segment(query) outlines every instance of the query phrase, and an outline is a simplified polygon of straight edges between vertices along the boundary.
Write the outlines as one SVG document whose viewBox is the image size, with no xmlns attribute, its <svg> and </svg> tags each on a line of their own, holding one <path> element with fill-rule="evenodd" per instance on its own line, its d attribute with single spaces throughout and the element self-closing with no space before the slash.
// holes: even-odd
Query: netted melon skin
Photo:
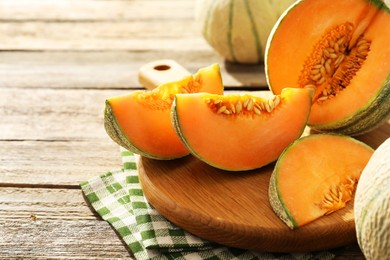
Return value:
<svg viewBox="0 0 390 260">
<path fill-rule="evenodd" d="M 390 252 L 390 163 L 390 137 L 384 143 L 377 148 L 367 165 L 363 171 L 356 190 L 354 208 L 355 223 L 358 243 L 364 254 L 367 259 L 388 259 Z"/>
</svg>

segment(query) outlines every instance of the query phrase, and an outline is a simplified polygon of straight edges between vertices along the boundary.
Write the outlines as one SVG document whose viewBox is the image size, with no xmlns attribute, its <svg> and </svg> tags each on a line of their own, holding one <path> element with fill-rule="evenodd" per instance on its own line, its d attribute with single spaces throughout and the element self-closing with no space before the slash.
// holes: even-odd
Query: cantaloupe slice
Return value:
<svg viewBox="0 0 390 260">
<path fill-rule="evenodd" d="M 106 131 L 111 138 L 117 143 L 125 148 L 143 156 L 156 159 L 172 159 L 182 157 L 189 154 L 189 152 L 179 139 L 175 133 L 170 120 L 170 113 L 174 95 L 178 93 L 185 93 L 208 92 L 218 94 L 223 94 L 223 87 L 219 64 L 214 64 L 200 69 L 196 74 L 185 77 L 181 80 L 163 84 L 151 91 L 135 91 L 130 94 L 113 97 L 106 100 L 106 104 L 104 116 L 104 123 Z"/>
<path fill-rule="evenodd" d="M 226 95 L 215 95 L 203 93 L 193 94 L 180 94 L 176 95 L 172 110 L 172 116 L 175 128 L 182 141 L 193 155 L 213 166 L 222 169 L 233 171 L 248 170 L 261 167 L 277 159 L 286 146 L 300 137 L 305 128 L 311 105 L 312 90 L 306 89 L 284 89 L 281 94 L 268 99 L 258 97 L 251 95 L 230 94 Z"/>
<path fill-rule="evenodd" d="M 341 135 L 329 134 L 317 134 L 303 137 L 294 142 L 282 153 L 277 162 L 274 171 L 271 176 L 269 190 L 269 198 L 272 208 L 282 221 L 286 223 L 290 228 L 294 229 L 311 222 L 319 218 L 324 215 L 329 214 L 346 206 L 346 203 L 352 199 L 360 176 L 362 171 L 368 162 L 373 153 L 373 149 L 367 145 L 351 137 Z"/>
</svg>

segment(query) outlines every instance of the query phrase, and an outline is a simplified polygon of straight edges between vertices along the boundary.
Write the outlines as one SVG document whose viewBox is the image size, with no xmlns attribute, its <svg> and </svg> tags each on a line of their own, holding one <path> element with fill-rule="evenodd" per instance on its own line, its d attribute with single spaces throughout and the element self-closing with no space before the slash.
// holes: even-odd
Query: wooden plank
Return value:
<svg viewBox="0 0 390 260">
<path fill-rule="evenodd" d="M 195 24 L 194 11 L 195 1 L 116 1 L 79 1 L 75 0 L 61 1 L 12 1 L 8 0 L 0 2 L 0 49 L 21 50 L 97 50 L 118 49 L 127 50 L 163 49 L 170 50 L 174 46 L 183 48 L 187 50 L 209 48 L 200 35 L 200 28 Z"/>
<path fill-rule="evenodd" d="M 51 189 L 4 188 L 0 190 L 0 259 L 22 258 L 67 259 L 123 259 L 131 259 L 131 254 L 107 222 L 95 217 L 82 196 L 81 190 Z"/>
<path fill-rule="evenodd" d="M 114 169 L 120 169 L 123 165 L 120 157 L 119 146 L 117 145 L 107 137 L 106 139 L 86 141 L 0 141 L 0 186 L 18 187 L 31 187 L 35 186 L 44 187 L 59 187 L 78 188 L 81 181 L 87 180 Z"/>
<path fill-rule="evenodd" d="M 106 51 L 111 50 L 130 50 L 135 51 L 180 49 L 188 51 L 193 50 L 208 50 L 210 47 L 201 36 L 194 20 L 180 20 L 180 22 L 173 20 L 163 20 L 157 23 L 152 23 L 148 21 L 116 22 L 77 22 L 77 26 L 71 22 L 20 22 L 16 23 L 4 22 L 0 23 L 0 50 L 74 50 L 93 51 L 102 50 Z"/>
<path fill-rule="evenodd" d="M 0 190 L 0 219 L 5 220 L 21 220 L 26 221 L 31 220 L 35 221 L 39 220 L 43 221 L 52 220 L 65 220 L 69 221 L 76 220 L 100 221 L 100 217 L 97 216 L 86 202 L 80 189 L 60 189 L 38 188 L 24 188 L 2 187 Z"/>
<path fill-rule="evenodd" d="M 225 63 L 223 59 L 214 52 L 209 50 L 201 51 L 187 51 L 173 50 L 169 51 L 129 52 L 123 51 L 101 52 L 0 52 L 0 83 L 1 87 L 20 88 L 40 88 L 44 86 L 52 88 L 121 88 L 126 89 L 142 87 L 138 81 L 138 71 L 141 66 L 154 60 L 167 59 L 175 60 L 193 74 L 200 68 L 217 62 L 221 68 L 221 72 L 225 88 L 267 88 L 263 65 L 244 65 Z"/>
<path fill-rule="evenodd" d="M 132 259 L 131 254 L 106 221 L 65 221 L 61 220 L 57 221 L 35 221 L 31 220 L 25 221 L 15 220 L 4 220 L 0 219 L 0 254 L 0 259 L 27 259 L 31 258 L 36 259 Z"/>
<path fill-rule="evenodd" d="M 104 103 L 105 99 L 111 96 L 127 93 L 129 91 L 108 90 L 40 89 L 6 89 L 2 88 L 0 91 L 0 140 L 89 140 L 107 138 L 103 125 L 103 117 Z"/>
<path fill-rule="evenodd" d="M 130 1 L 122 0 L 99 1 L 95 0 L 70 0 L 62 1 L 42 0 L 38 1 L 24 0 L 2 0 L 0 3 L 0 21 L 56 21 L 110 21 L 127 20 L 176 19 L 192 19 L 194 14 L 193 10 L 196 1 L 170 0 L 149 0 L 145 1 L 135 0 Z"/>
</svg>

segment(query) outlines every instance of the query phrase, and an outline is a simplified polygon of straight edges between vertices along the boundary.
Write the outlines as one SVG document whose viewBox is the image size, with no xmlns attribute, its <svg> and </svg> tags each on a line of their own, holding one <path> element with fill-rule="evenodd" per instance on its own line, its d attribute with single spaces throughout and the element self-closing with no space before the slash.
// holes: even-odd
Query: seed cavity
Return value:
<svg viewBox="0 0 390 260">
<path fill-rule="evenodd" d="M 349 85 L 351 81 L 363 64 L 369 54 L 370 50 L 371 41 L 367 39 L 364 35 L 360 35 L 354 46 L 349 47 L 353 35 L 354 25 L 350 21 L 331 28 L 324 34 L 314 47 L 312 53 L 305 62 L 298 80 L 298 85 L 303 88 L 310 88 L 314 89 L 314 102 L 321 103 L 335 97 L 344 89 Z"/>
<path fill-rule="evenodd" d="M 255 97 L 247 95 L 241 96 L 221 96 L 217 98 L 207 98 L 205 101 L 212 111 L 218 114 L 235 116 L 240 115 L 247 115 L 258 116 L 264 113 L 270 113 L 277 107 L 282 103 L 281 97 L 277 95 L 269 99 L 264 99 L 259 97 Z"/>
<path fill-rule="evenodd" d="M 353 178 L 348 177 L 346 180 L 336 185 L 331 185 L 328 190 L 324 194 L 322 200 L 317 205 L 322 209 L 326 210 L 325 215 L 328 215 L 346 206 L 346 203 L 352 199 L 353 193 L 355 191 L 357 184 L 357 180 Z"/>
<path fill-rule="evenodd" d="M 195 76 L 190 76 L 180 81 L 172 83 L 169 83 L 165 86 L 163 85 L 150 91 L 140 91 L 137 96 L 137 101 L 142 105 L 148 108 L 156 110 L 163 110 L 170 109 L 174 99 L 175 94 L 180 93 L 196 93 L 200 91 L 202 86 L 202 79 L 200 75 L 193 75 Z M 173 87 L 172 84 L 176 84 Z"/>
</svg>

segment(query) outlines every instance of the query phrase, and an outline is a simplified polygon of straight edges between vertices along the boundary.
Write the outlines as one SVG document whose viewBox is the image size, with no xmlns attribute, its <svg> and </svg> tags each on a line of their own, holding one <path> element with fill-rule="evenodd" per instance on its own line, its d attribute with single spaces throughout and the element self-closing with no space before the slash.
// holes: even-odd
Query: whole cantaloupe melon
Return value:
<svg viewBox="0 0 390 260">
<path fill-rule="evenodd" d="M 195 17 L 204 38 L 216 51 L 228 61 L 240 63 L 258 63 L 263 61 L 266 43 L 273 26 L 279 17 L 295 0 L 268 1 L 254 0 L 241 0 L 237 1 L 233 0 L 199 0 L 196 2 Z"/>
<path fill-rule="evenodd" d="M 355 198 L 354 210 L 357 239 L 362 251 L 367 259 L 389 259 L 390 255 L 390 137 L 385 142 L 378 147 L 367 164 L 362 173 L 359 181 L 357 187 Z"/>
</svg>

